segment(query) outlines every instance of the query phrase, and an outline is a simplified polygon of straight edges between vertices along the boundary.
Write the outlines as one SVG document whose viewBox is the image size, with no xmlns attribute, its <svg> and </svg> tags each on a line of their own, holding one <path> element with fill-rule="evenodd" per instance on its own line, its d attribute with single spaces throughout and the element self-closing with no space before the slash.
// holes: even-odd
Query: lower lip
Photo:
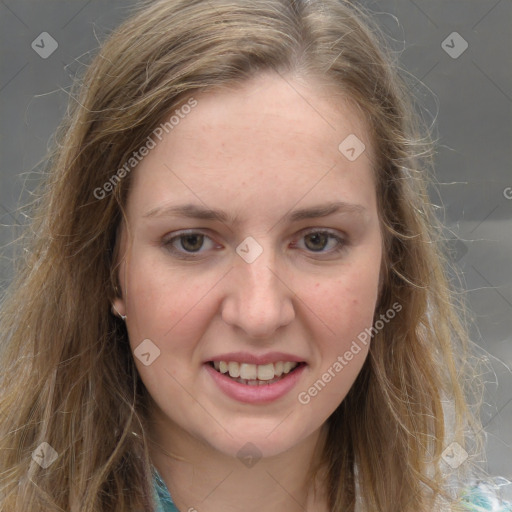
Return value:
<svg viewBox="0 0 512 512">
<path fill-rule="evenodd" d="M 209 363 L 205 363 L 205 367 L 217 385 L 225 394 L 231 398 L 241 402 L 255 404 L 266 403 L 274 401 L 284 396 L 295 386 L 301 375 L 306 365 L 302 365 L 277 382 L 270 384 L 254 386 L 240 383 L 235 381 L 214 369 Z"/>
</svg>

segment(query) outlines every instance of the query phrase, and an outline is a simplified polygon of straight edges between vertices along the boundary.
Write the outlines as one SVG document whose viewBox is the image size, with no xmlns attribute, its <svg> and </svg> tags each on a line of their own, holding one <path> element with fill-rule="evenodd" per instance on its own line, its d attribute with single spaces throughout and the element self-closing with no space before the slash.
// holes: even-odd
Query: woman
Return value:
<svg viewBox="0 0 512 512">
<path fill-rule="evenodd" d="M 407 91 L 368 18 L 353 5 L 333 0 L 324 2 L 167 0 L 148 3 L 109 38 L 86 74 L 53 158 L 27 243 L 26 261 L 10 290 L 2 311 L 3 360 L 2 393 L 1 510 L 131 511 L 136 510 L 397 511 L 468 510 L 486 496 L 466 489 L 480 444 L 478 420 L 473 415 L 467 382 L 475 383 L 467 335 L 448 286 L 438 240 L 441 233 L 428 200 L 425 181 L 432 145 L 417 125 Z"/>
</svg>

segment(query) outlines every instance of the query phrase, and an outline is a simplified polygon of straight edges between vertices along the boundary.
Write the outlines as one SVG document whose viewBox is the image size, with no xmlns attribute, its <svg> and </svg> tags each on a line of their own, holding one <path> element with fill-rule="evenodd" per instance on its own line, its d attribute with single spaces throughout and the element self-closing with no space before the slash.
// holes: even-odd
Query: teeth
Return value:
<svg viewBox="0 0 512 512">
<path fill-rule="evenodd" d="M 258 380 L 270 380 L 274 378 L 274 363 L 270 363 L 266 365 L 259 365 L 257 368 L 257 376 Z"/>
<path fill-rule="evenodd" d="M 288 362 L 284 362 L 283 367 L 283 373 L 285 373 L 285 374 L 290 372 L 292 368 L 296 366 L 296 363 Z"/>
<path fill-rule="evenodd" d="M 263 365 L 259 365 L 244 363 L 240 363 L 232 361 L 214 361 L 214 368 L 221 373 L 225 374 L 228 373 L 230 377 L 240 382 L 243 380 L 249 385 L 260 385 L 266 381 L 271 381 L 282 376 L 283 374 L 287 374 L 295 368 L 298 364 L 297 362 L 281 361 L 274 363 L 270 363 Z"/>
<path fill-rule="evenodd" d="M 228 363 L 229 373 L 230 377 L 235 378 L 241 377 L 240 376 L 240 366 L 238 362 L 230 362 Z"/>
<path fill-rule="evenodd" d="M 249 364 L 243 363 L 240 366 L 240 378 L 250 380 L 256 380 L 257 378 L 257 366 L 253 364 Z"/>
</svg>

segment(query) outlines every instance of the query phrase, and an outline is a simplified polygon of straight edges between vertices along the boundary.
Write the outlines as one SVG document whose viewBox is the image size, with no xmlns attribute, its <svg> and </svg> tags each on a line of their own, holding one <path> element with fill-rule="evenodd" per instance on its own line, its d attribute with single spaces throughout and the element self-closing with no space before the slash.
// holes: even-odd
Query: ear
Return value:
<svg viewBox="0 0 512 512">
<path fill-rule="evenodd" d="M 119 224 L 116 233 L 116 242 L 114 248 L 113 261 L 116 265 L 117 273 L 116 278 L 113 280 L 112 285 L 115 297 L 112 302 L 112 313 L 121 317 L 124 321 L 126 317 L 126 304 L 123 295 L 123 291 L 121 285 L 121 273 L 124 272 L 125 264 L 124 257 L 120 259 L 121 250 L 124 254 L 124 249 L 126 242 L 124 225 L 124 221 Z"/>
<path fill-rule="evenodd" d="M 126 308 L 124 299 L 120 297 L 116 297 L 112 303 L 113 309 L 113 313 L 119 315 L 117 316 L 126 317 Z"/>
</svg>

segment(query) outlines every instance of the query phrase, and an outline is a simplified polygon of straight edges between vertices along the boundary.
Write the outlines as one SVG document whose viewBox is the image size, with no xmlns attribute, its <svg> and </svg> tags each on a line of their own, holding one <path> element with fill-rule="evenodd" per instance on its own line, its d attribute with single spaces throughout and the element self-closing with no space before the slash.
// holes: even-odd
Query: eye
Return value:
<svg viewBox="0 0 512 512">
<path fill-rule="evenodd" d="M 194 257 L 194 254 L 200 253 L 205 241 L 206 240 L 210 241 L 211 249 L 213 244 L 212 240 L 206 235 L 197 231 L 186 231 L 176 235 L 163 241 L 165 248 L 178 257 L 186 258 L 189 257 Z"/>
<path fill-rule="evenodd" d="M 346 245 L 346 240 L 337 234 L 328 230 L 322 230 L 317 229 L 308 231 L 300 238 L 306 242 L 304 244 L 307 250 L 311 252 L 324 254 L 337 253 L 344 249 Z M 325 250 L 330 245 L 332 250 Z M 295 242 L 293 246 L 298 246 Z"/>
<path fill-rule="evenodd" d="M 203 252 L 213 249 L 215 245 L 211 238 L 202 232 L 190 230 L 181 232 L 163 241 L 163 246 L 176 257 L 184 259 L 191 259 L 195 258 Z M 346 240 L 334 232 L 323 229 L 313 229 L 303 234 L 300 239 L 305 241 L 304 245 L 306 250 L 313 253 L 324 254 L 336 254 L 342 251 L 347 244 Z M 294 242 L 292 246 L 303 250 L 302 244 Z M 209 242 L 209 247 L 204 247 L 205 241 Z M 325 249 L 331 246 L 330 250 Z M 206 250 L 202 251 L 203 247 Z"/>
</svg>

